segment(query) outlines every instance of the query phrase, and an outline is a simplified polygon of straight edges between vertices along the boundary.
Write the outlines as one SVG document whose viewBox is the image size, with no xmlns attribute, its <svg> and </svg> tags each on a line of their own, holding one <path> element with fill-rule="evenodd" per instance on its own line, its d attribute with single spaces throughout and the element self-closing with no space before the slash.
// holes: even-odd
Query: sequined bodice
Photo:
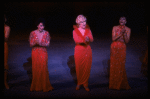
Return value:
<svg viewBox="0 0 150 99">
<path fill-rule="evenodd" d="M 38 35 L 34 32 L 36 31 L 32 31 L 30 34 L 29 41 L 30 41 L 30 45 L 31 47 L 35 46 L 37 42 L 39 42 L 39 46 L 45 46 L 43 47 L 49 46 L 50 42 L 50 36 L 48 32 L 46 31 L 42 34 L 44 35 Z M 40 39 L 39 40 L 39 38 L 40 38 Z"/>
</svg>

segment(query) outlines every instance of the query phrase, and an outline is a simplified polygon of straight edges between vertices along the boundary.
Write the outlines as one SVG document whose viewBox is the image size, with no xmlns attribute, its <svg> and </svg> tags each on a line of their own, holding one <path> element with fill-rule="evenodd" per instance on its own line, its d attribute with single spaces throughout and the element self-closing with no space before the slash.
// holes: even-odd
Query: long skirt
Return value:
<svg viewBox="0 0 150 99">
<path fill-rule="evenodd" d="M 142 62 L 141 68 L 141 72 L 146 76 L 148 76 L 148 47 L 144 56 L 144 58 Z"/>
<path fill-rule="evenodd" d="M 77 78 L 77 85 L 82 85 L 86 87 L 88 87 L 88 82 L 90 74 L 91 67 L 92 63 L 92 51 L 90 45 L 85 46 L 77 45 L 75 47 L 75 51 L 74 55 L 75 61 L 76 72 Z"/>
<path fill-rule="evenodd" d="M 116 90 L 125 89 L 130 89 L 130 87 L 128 83 L 126 72 L 125 66 L 126 58 L 126 47 L 125 43 L 117 41 L 115 43 L 114 41 L 111 45 L 110 61 L 110 71 L 109 84 L 109 88 L 112 89 L 118 89 Z"/>
<path fill-rule="evenodd" d="M 8 58 L 8 46 L 7 42 L 4 42 L 4 70 L 8 70 L 8 62 L 7 64 Z"/>
<path fill-rule="evenodd" d="M 50 83 L 49 79 L 48 64 L 47 65 L 48 61 L 48 56 L 46 48 L 38 47 L 34 47 L 36 48 L 32 48 L 32 81 L 30 91 L 41 91 L 46 92 L 52 90 L 53 88 Z"/>
</svg>

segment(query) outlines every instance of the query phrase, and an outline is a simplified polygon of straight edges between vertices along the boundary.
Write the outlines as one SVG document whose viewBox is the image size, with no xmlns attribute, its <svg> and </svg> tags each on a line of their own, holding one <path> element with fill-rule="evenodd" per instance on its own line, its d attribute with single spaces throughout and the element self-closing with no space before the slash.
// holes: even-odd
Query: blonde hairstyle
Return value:
<svg viewBox="0 0 150 99">
<path fill-rule="evenodd" d="M 84 21 L 86 21 L 86 17 L 83 15 L 78 15 L 76 19 L 76 23 L 79 24 Z"/>
</svg>

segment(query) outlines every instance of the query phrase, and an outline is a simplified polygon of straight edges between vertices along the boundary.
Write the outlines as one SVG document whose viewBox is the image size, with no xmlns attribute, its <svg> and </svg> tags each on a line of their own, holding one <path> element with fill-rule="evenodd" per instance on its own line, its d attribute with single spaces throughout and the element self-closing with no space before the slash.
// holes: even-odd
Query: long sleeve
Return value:
<svg viewBox="0 0 150 99">
<path fill-rule="evenodd" d="M 90 32 L 86 35 L 89 37 L 91 43 L 92 41 L 93 43 L 94 38 L 93 40 L 93 36 L 91 30 L 88 31 Z"/>
<path fill-rule="evenodd" d="M 125 38 L 126 39 L 124 39 L 126 43 L 128 43 L 130 39 L 131 30 L 132 29 L 128 28 L 126 30 L 126 37 L 124 34 Z"/>
<path fill-rule="evenodd" d="M 116 37 L 115 39 L 116 31 L 116 26 L 114 26 L 112 30 L 112 41 L 115 41 Z"/>
<path fill-rule="evenodd" d="M 42 36 L 44 36 L 41 42 L 40 46 L 49 46 L 50 42 L 50 36 L 49 32 L 47 32 Z"/>
<path fill-rule="evenodd" d="M 31 47 L 35 45 L 36 44 L 37 36 L 36 38 L 34 34 L 36 34 L 32 31 L 30 34 L 29 38 L 30 46 Z"/>
</svg>

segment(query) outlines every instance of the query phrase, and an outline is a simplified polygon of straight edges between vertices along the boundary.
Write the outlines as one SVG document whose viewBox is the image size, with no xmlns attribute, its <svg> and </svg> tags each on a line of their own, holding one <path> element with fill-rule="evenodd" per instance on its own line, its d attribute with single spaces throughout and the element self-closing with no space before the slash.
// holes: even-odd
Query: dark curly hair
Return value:
<svg viewBox="0 0 150 99">
<path fill-rule="evenodd" d="M 43 23 L 44 27 L 45 25 L 45 19 L 43 18 L 38 18 L 35 24 L 36 24 L 37 27 L 40 23 Z"/>
<path fill-rule="evenodd" d="M 119 20 L 121 17 L 125 17 L 127 21 L 128 16 L 127 13 L 123 12 L 120 12 L 119 16 Z"/>
<path fill-rule="evenodd" d="M 4 17 L 3 18 L 4 24 L 9 25 L 8 22 L 8 18 L 4 13 Z M 5 20 L 6 18 L 6 22 Z"/>
</svg>

